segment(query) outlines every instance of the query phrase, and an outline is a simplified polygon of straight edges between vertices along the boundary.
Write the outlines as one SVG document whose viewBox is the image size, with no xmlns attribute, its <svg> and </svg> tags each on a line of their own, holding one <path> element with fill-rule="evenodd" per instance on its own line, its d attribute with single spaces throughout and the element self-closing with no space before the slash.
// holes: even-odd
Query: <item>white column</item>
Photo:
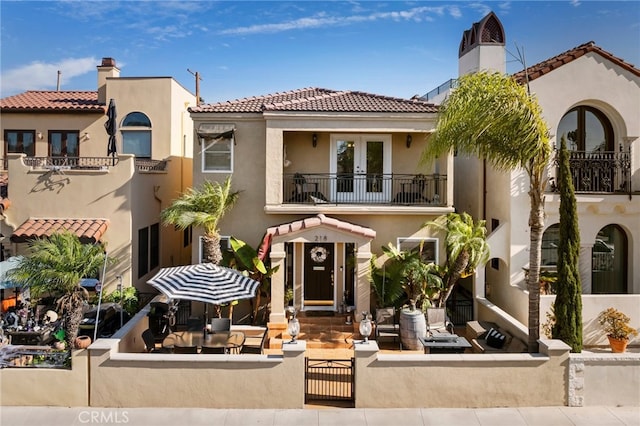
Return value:
<svg viewBox="0 0 640 426">
<path fill-rule="evenodd" d="M 271 276 L 271 310 L 269 320 L 272 323 L 286 323 L 284 301 L 285 279 L 286 274 L 285 263 L 286 253 L 284 247 L 284 243 L 280 242 L 281 243 L 274 243 L 271 248 L 270 256 L 272 269 L 278 267 L 278 270 Z"/>
<path fill-rule="evenodd" d="M 367 242 L 358 246 L 356 257 L 357 266 L 356 273 L 357 277 L 356 282 L 356 297 L 355 301 L 356 305 L 356 312 L 354 312 L 354 320 L 359 322 L 362 312 L 371 310 L 370 309 L 371 288 L 369 279 L 370 275 L 370 262 L 372 255 L 370 249 L 370 242 Z"/>
</svg>

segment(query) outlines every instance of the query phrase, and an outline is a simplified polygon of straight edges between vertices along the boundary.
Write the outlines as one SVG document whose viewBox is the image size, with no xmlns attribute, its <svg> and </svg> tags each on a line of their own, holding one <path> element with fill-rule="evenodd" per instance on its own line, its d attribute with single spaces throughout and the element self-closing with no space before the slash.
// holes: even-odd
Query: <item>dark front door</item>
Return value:
<svg viewBox="0 0 640 426">
<path fill-rule="evenodd" d="M 328 243 L 305 243 L 304 252 L 304 263 L 305 267 L 304 280 L 304 302 L 305 306 L 333 306 L 334 290 L 333 274 L 334 262 L 334 244 Z"/>
</svg>

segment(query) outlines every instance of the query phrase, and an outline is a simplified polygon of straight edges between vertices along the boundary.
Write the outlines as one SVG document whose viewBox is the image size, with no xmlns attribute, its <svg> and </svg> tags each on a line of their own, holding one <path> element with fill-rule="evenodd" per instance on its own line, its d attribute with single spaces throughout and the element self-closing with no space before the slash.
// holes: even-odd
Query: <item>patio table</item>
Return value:
<svg viewBox="0 0 640 426">
<path fill-rule="evenodd" d="M 214 348 L 224 348 L 226 353 L 239 353 L 242 346 L 245 340 L 245 336 L 243 332 L 237 331 L 230 331 L 210 333 L 205 334 L 201 331 L 182 331 L 180 332 L 173 332 L 169 334 L 163 339 L 162 346 L 168 349 L 173 349 L 175 345 L 184 346 L 196 346 L 200 351 L 203 347 Z"/>
<path fill-rule="evenodd" d="M 444 353 L 464 353 L 465 349 L 473 347 L 464 337 L 453 335 L 449 335 L 446 339 L 430 336 L 420 337 L 419 339 L 423 346 L 425 354 Z"/>
<path fill-rule="evenodd" d="M 16 345 L 47 345 L 53 341 L 52 328 L 46 327 L 37 331 L 15 330 L 6 331 L 10 338 L 11 344 Z"/>
</svg>

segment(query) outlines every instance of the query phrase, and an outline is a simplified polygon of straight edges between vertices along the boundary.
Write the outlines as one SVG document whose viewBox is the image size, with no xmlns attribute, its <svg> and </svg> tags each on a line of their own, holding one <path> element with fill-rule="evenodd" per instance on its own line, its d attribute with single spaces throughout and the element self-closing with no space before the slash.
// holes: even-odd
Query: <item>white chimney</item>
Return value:
<svg viewBox="0 0 640 426">
<path fill-rule="evenodd" d="M 119 77 L 120 73 L 119 67 L 117 68 L 115 59 L 111 58 L 102 58 L 102 63 L 97 67 L 98 71 L 98 99 L 99 103 L 106 105 L 106 101 L 107 97 L 106 92 L 106 88 L 107 78 L 113 77 L 115 78 Z"/>
</svg>

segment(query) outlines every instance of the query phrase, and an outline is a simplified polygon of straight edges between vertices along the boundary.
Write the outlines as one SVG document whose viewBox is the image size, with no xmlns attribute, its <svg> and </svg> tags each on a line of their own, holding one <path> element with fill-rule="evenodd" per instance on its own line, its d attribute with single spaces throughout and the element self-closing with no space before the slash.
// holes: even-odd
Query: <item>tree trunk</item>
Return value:
<svg viewBox="0 0 640 426">
<path fill-rule="evenodd" d="M 64 321 L 66 334 L 65 338 L 68 347 L 75 348 L 75 341 L 78 335 L 79 330 L 79 326 L 83 318 L 83 300 L 75 295 L 71 295 L 65 304 L 63 317 Z M 96 322 L 95 327 L 99 326 Z"/>
<path fill-rule="evenodd" d="M 203 236 L 203 262 L 212 263 L 218 265 L 222 259 L 222 254 L 220 248 L 220 239 L 219 235 L 208 234 Z"/>
<path fill-rule="evenodd" d="M 455 286 L 457 282 L 460 278 L 462 274 L 468 266 L 470 256 L 467 250 L 462 250 L 458 256 L 450 271 L 446 284 L 445 291 L 441 293 L 441 295 L 438 301 L 438 307 L 446 307 L 446 302 L 452 293 Z"/>
<path fill-rule="evenodd" d="M 527 281 L 527 289 L 529 294 L 528 303 L 529 312 L 528 319 L 528 349 L 529 353 L 538 353 L 539 328 L 540 276 L 541 250 L 544 221 L 544 200 L 542 179 L 541 175 L 531 175 L 530 191 L 529 192 L 531 207 L 529 220 L 530 236 L 529 271 Z"/>
</svg>

